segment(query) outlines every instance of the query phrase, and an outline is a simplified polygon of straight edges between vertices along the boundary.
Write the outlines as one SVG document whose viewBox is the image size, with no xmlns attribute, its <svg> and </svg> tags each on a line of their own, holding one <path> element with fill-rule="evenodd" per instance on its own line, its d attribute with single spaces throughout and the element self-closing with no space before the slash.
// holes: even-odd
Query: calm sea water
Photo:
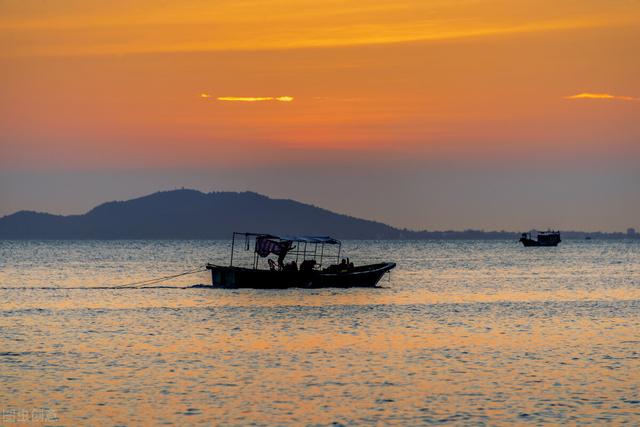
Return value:
<svg viewBox="0 0 640 427">
<path fill-rule="evenodd" d="M 207 272 L 177 278 L 163 284 L 177 288 L 131 289 L 93 289 L 173 274 L 202 266 L 206 262 L 228 263 L 229 244 L 217 241 L 160 241 L 0 242 L 0 426 L 18 422 L 60 425 L 119 425 L 162 424 L 283 425 L 442 424 L 472 425 L 535 424 L 640 424 L 640 243 L 624 241 L 565 241 L 557 248 L 523 248 L 513 241 L 345 242 L 346 253 L 357 263 L 381 259 L 397 261 L 399 267 L 375 289 L 268 290 L 181 289 L 176 287 L 211 282 Z"/>
</svg>

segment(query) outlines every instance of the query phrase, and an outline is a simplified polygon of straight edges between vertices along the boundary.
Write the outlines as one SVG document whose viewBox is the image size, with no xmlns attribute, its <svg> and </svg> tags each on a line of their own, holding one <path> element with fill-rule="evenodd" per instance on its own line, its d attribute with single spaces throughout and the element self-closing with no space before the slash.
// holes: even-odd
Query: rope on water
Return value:
<svg viewBox="0 0 640 427">
<path fill-rule="evenodd" d="M 141 281 L 118 285 L 108 286 L 73 287 L 0 287 L 0 290 L 27 290 L 31 289 L 52 290 L 66 290 L 79 289 L 83 290 L 98 289 L 129 289 L 152 288 L 159 283 L 179 277 L 207 271 L 207 268 L 197 268 L 199 269 L 190 270 L 176 274 Z M 174 286 L 160 286 L 159 288 L 167 288 L 186 289 Z"/>
<path fill-rule="evenodd" d="M 194 274 L 206 271 L 206 268 L 197 268 L 199 269 L 190 270 L 180 273 L 172 275 L 135 282 L 119 285 L 113 286 L 114 289 L 125 288 L 142 288 L 179 277 L 187 275 Z"/>
</svg>

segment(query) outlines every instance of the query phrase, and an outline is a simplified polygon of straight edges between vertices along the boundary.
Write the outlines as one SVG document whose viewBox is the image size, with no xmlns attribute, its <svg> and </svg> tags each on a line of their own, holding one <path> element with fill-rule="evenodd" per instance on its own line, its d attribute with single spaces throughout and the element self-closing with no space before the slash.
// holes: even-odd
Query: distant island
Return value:
<svg viewBox="0 0 640 427">
<path fill-rule="evenodd" d="M 127 201 L 115 201 L 102 204 L 84 214 L 63 216 L 29 211 L 21 211 L 0 218 L 0 239 L 209 239 L 230 238 L 232 231 L 253 231 L 280 234 L 329 235 L 343 239 L 518 239 L 520 232 L 471 230 L 457 231 L 417 231 L 397 228 L 378 222 L 335 213 L 315 206 L 285 199 L 274 199 L 252 192 L 205 192 L 183 189 L 160 192 Z M 626 233 L 563 231 L 563 238 L 583 239 L 588 236 L 594 239 L 638 238 L 640 235 L 630 228 Z"/>
</svg>

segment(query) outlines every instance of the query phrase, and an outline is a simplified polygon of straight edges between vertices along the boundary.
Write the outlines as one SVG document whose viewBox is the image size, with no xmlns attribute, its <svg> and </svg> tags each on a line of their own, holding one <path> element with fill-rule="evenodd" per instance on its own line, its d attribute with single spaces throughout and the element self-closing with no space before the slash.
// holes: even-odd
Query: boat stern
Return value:
<svg viewBox="0 0 640 427">
<path fill-rule="evenodd" d="M 219 266 L 212 264 L 207 264 L 206 269 L 211 271 L 212 282 L 212 286 L 217 287 L 235 287 L 236 283 L 236 276 L 233 267 L 229 267 Z"/>
</svg>

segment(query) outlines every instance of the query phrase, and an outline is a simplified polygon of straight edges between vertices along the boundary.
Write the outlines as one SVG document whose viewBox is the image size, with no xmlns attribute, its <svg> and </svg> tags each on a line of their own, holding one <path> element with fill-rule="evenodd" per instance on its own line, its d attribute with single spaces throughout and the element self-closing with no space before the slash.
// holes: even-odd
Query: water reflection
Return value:
<svg viewBox="0 0 640 427">
<path fill-rule="evenodd" d="M 216 257 L 225 258 L 226 242 L 3 242 L 1 247 L 0 288 L 0 408 L 54 408 L 61 424 L 222 424 L 226 425 L 422 423 L 492 424 L 637 422 L 640 412 L 637 386 L 640 382 L 640 250 L 624 242 L 583 244 L 570 242 L 553 252 L 530 252 L 507 242 L 413 242 L 347 243 L 360 248 L 361 257 L 398 259 L 401 265 L 382 289 L 256 291 L 252 290 L 164 289 L 131 290 L 35 289 L 44 286 L 88 287 L 147 278 L 184 270 Z M 209 281 L 208 275 L 171 282 L 177 286 Z"/>
</svg>

